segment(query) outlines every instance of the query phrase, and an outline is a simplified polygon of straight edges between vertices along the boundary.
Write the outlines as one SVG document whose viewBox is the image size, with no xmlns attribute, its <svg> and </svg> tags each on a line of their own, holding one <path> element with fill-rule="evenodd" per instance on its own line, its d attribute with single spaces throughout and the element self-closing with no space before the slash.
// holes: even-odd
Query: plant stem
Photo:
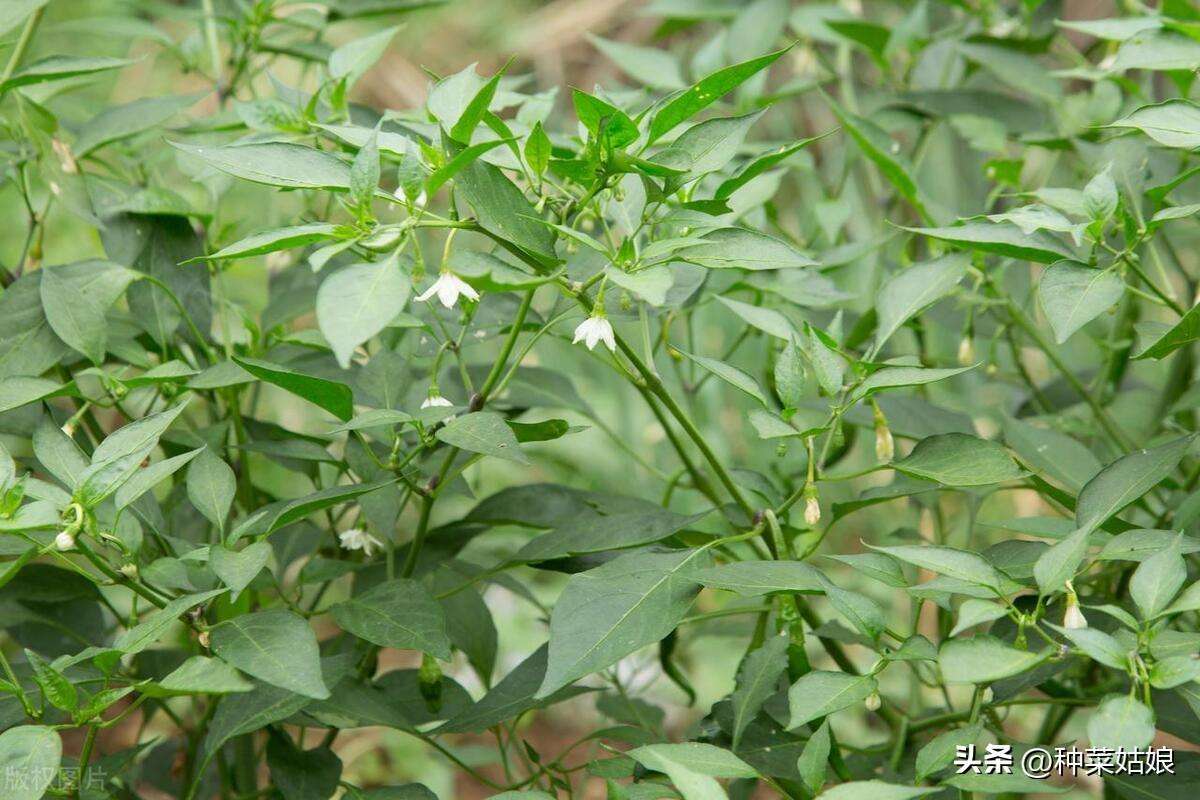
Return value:
<svg viewBox="0 0 1200 800">
<path fill-rule="evenodd" d="M 4 87 L 12 76 L 23 58 L 35 31 L 43 16 L 46 6 L 44 5 L 35 10 L 27 20 L 16 43 L 2 74 L 0 74 L 0 97 L 7 91 Z"/>
</svg>

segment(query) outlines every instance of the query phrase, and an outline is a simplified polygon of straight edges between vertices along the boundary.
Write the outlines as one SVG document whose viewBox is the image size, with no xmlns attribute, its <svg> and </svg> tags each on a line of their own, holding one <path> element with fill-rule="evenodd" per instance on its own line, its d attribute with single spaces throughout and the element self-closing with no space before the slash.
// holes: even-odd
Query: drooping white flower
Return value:
<svg viewBox="0 0 1200 800">
<path fill-rule="evenodd" d="M 809 497 L 806 501 L 804 515 L 805 522 L 810 526 L 814 526 L 820 521 L 821 515 L 820 503 L 816 497 Z"/>
<path fill-rule="evenodd" d="M 973 338 L 969 336 L 964 336 L 960 342 L 957 354 L 958 363 L 963 366 L 968 366 L 974 363 L 975 359 L 975 351 Z"/>
<path fill-rule="evenodd" d="M 589 350 L 594 349 L 595 345 L 602 341 L 611 351 L 615 351 L 615 341 L 614 332 L 611 324 L 606 317 L 599 315 L 593 315 L 586 319 L 575 329 L 573 343 L 579 343 L 582 339 Z"/>
<path fill-rule="evenodd" d="M 451 308 L 455 305 L 461 295 L 472 301 L 479 301 L 479 293 L 467 283 L 449 271 L 443 271 L 432 285 L 423 293 L 416 297 L 416 301 L 426 301 L 435 294 L 444 307 Z"/>
<path fill-rule="evenodd" d="M 74 534 L 66 529 L 58 533 L 55 539 L 55 546 L 57 550 L 66 552 L 73 549 L 76 543 Z"/>
<path fill-rule="evenodd" d="M 1069 594 L 1063 618 L 1063 627 L 1067 629 L 1080 629 L 1088 627 L 1088 622 L 1081 610 L 1078 603 L 1073 595 Z"/>
<path fill-rule="evenodd" d="M 875 434 L 876 432 L 875 448 L 877 459 L 882 463 L 890 463 L 894 456 L 894 438 L 888 426 L 876 427 Z"/>
<path fill-rule="evenodd" d="M 434 391 L 423 401 L 420 407 L 422 409 L 433 407 L 452 407 L 453 403 L 441 395 Z"/>
<path fill-rule="evenodd" d="M 383 543 L 363 529 L 359 528 L 350 528 L 340 533 L 339 538 L 342 548 L 351 551 L 362 550 L 367 558 L 371 557 L 376 548 L 382 548 Z"/>
</svg>

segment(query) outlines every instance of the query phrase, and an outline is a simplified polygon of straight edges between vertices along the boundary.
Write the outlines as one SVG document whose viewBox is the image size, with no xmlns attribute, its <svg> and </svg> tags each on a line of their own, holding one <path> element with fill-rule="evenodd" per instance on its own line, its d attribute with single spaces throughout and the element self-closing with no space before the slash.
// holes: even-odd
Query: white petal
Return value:
<svg viewBox="0 0 1200 800">
<path fill-rule="evenodd" d="M 578 343 L 587 336 L 588 332 L 590 329 L 592 320 L 589 317 L 579 324 L 575 330 L 574 334 L 573 343 Z"/>
<path fill-rule="evenodd" d="M 438 280 L 438 287 L 437 295 L 439 300 L 445 308 L 452 308 L 455 304 L 458 298 L 459 293 L 457 287 L 444 276 Z"/>
<path fill-rule="evenodd" d="M 440 281 L 434 281 L 436 282 L 426 289 L 426 291 L 416 297 L 416 300 L 422 302 L 426 301 L 438 291 Z"/>
<path fill-rule="evenodd" d="M 455 283 L 458 292 L 472 301 L 478 301 L 480 296 L 476 290 L 469 284 L 456 276 L 451 275 Z"/>
<path fill-rule="evenodd" d="M 611 324 L 607 319 L 602 318 L 599 320 L 600 338 L 607 346 L 610 350 L 615 352 L 615 340 L 614 331 Z"/>
</svg>

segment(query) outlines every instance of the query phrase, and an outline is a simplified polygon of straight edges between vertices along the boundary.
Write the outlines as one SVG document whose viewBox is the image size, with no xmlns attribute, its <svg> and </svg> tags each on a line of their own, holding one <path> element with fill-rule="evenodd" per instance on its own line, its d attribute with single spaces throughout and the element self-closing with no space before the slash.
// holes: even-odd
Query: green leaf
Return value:
<svg viewBox="0 0 1200 800">
<path fill-rule="evenodd" d="M 690 354 L 679 350 L 684 356 L 733 387 L 738 389 L 755 399 L 764 406 L 770 407 L 763 391 L 757 381 L 739 369 L 716 359 Z"/>
<path fill-rule="evenodd" d="M 962 224 L 948 227 L 918 228 L 903 228 L 911 232 L 955 244 L 966 249 L 1024 260 L 1049 264 L 1072 257 L 1072 252 L 1058 240 L 1042 231 L 1027 234 L 1011 223 L 997 223 L 969 220 Z"/>
<path fill-rule="evenodd" d="M 647 508 L 603 514 L 595 513 L 582 513 L 557 525 L 550 531 L 527 542 L 513 557 L 514 561 L 536 562 L 590 553 L 618 550 L 663 541 L 704 518 L 708 512 L 691 515 L 681 515 L 653 506 Z"/>
<path fill-rule="evenodd" d="M 1166 71 L 1179 70 L 1193 71 L 1200 66 L 1200 43 L 1194 38 L 1175 31 L 1159 30 L 1149 30 L 1140 33 L 1123 42 L 1109 68 L 1113 72 L 1135 69 Z"/>
<path fill-rule="evenodd" d="M 713 103 L 757 73 L 768 67 L 788 51 L 784 49 L 720 69 L 708 75 L 689 88 L 669 97 L 654 114 L 649 127 L 647 144 L 651 144 L 683 122 Z"/>
<path fill-rule="evenodd" d="M 247 614 L 222 622 L 212 629 L 212 649 L 220 658 L 242 671 L 265 682 L 307 697 L 322 699 L 329 697 L 330 693 L 322 678 L 316 637 L 304 619 L 286 610 L 275 609 Z"/>
<path fill-rule="evenodd" d="M 126 654 L 136 654 L 151 646 L 176 623 L 181 615 L 195 607 L 224 592 L 224 590 L 217 589 L 201 593 L 186 595 L 173 599 L 162 608 L 154 611 L 135 626 L 124 631 L 114 640 L 112 647 Z"/>
<path fill-rule="evenodd" d="M 12 376 L 4 379 L 0 386 L 0 413 L 12 410 L 44 398 L 54 395 L 64 389 L 63 385 L 56 381 L 43 378 L 24 376 Z"/>
<path fill-rule="evenodd" d="M 0 84 L 0 94 L 17 87 L 67 79 L 122 68 L 134 64 L 136 60 L 105 57 L 98 57 L 53 55 L 31 63 L 19 69 L 7 80 Z"/>
<path fill-rule="evenodd" d="M 956 636 L 960 633 L 971 628 L 1006 616 L 1007 608 L 1001 604 L 975 598 L 969 598 L 959 606 L 955 624 L 950 633 L 951 636 Z"/>
<path fill-rule="evenodd" d="M 1156 734 L 1154 713 L 1139 701 L 1127 695 L 1114 695 L 1106 697 L 1092 714 L 1087 726 L 1088 739 L 1092 747 L 1120 748 L 1128 751 L 1143 750 L 1151 744 Z"/>
<path fill-rule="evenodd" d="M 496 237 L 503 247 L 534 256 L 538 262 L 548 266 L 557 260 L 554 251 L 554 237 L 549 228 L 529 218 L 539 216 L 520 189 L 511 182 L 498 167 L 476 159 L 460 171 L 455 183 L 456 189 L 474 210 L 479 226 Z M 453 158 L 461 148 L 447 144 L 448 154 Z"/>
<path fill-rule="evenodd" d="M 231 544 L 244 537 L 251 536 L 265 536 L 280 528 L 304 518 L 315 512 L 349 501 L 394 484 L 397 479 L 392 478 L 370 483 L 332 486 L 295 499 L 278 501 L 262 508 L 240 522 L 227 538 L 227 544 Z"/>
<path fill-rule="evenodd" d="M 795 593 L 818 594 L 823 592 L 818 571 L 808 564 L 798 561 L 739 561 L 695 571 L 696 580 L 706 586 L 733 592 L 742 596 L 750 597 L 782 593 Z"/>
<path fill-rule="evenodd" d="M 543 682 L 548 659 L 548 648 L 544 644 L 515 668 L 475 704 L 463 710 L 436 730 L 440 733 L 481 733 L 494 726 L 520 716 L 529 710 L 545 707 L 588 690 L 571 687 L 567 687 L 541 700 L 535 699 L 535 694 Z"/>
<path fill-rule="evenodd" d="M 339 627 L 360 638 L 383 647 L 419 650 L 442 660 L 450 660 L 450 643 L 446 630 L 446 620 L 441 606 L 436 603 L 421 584 L 411 580 L 397 579 L 377 585 L 368 591 L 332 607 L 331 612 Z"/>
<path fill-rule="evenodd" d="M 609 666 L 643 646 L 659 641 L 672 631 L 687 612 L 699 588 L 696 572 L 712 563 L 706 548 L 662 553 L 643 552 L 621 556 L 594 569 L 573 575 L 567 583 L 551 614 L 549 660 L 545 678 L 536 696 L 542 699 L 573 681 Z"/>
<path fill-rule="evenodd" d="M 1129 593 L 1144 620 L 1152 620 L 1168 607 L 1187 578 L 1187 566 L 1181 554 L 1177 539 L 1169 546 L 1143 560 L 1135 570 L 1129 584 Z"/>
<path fill-rule="evenodd" d="M 680 251 L 679 257 L 694 264 L 712 269 L 776 270 L 815 266 L 816 262 L 783 240 L 743 228 L 730 227 L 709 231 L 702 239 Z"/>
<path fill-rule="evenodd" d="M 6 34 L 21 23 L 35 11 L 47 5 L 50 0 L 11 0 L 0 7 L 0 35 Z"/>
<path fill-rule="evenodd" d="M 199 694 L 223 694 L 244 693 L 253 690 L 254 684 L 245 679 L 232 667 L 218 659 L 194 655 L 160 681 L 139 687 L 140 692 L 153 697 L 164 697 Z"/>
<path fill-rule="evenodd" d="M 159 127 L 180 112 L 192 105 L 200 98 L 198 94 L 137 99 L 126 104 L 105 109 L 85 123 L 73 147 L 75 158 L 82 158 L 99 148 Z"/>
<path fill-rule="evenodd" d="M 1154 334 L 1145 341 L 1141 342 L 1133 357 L 1137 359 L 1151 358 L 1160 359 L 1174 352 L 1183 346 L 1200 338 L 1200 303 L 1187 311 L 1173 326 L 1154 329 Z M 1139 339 L 1143 338 L 1139 332 Z"/>
<path fill-rule="evenodd" d="M 465 144 L 469 144 L 473 132 L 488 111 L 489 106 L 496 92 L 503 70 L 501 70 L 484 83 L 463 109 L 461 114 L 449 130 L 450 137 L 456 141 Z"/>
<path fill-rule="evenodd" d="M 790 640 L 786 633 L 771 637 L 762 645 L 746 655 L 738 669 L 735 689 L 731 696 L 731 705 L 733 713 L 732 748 L 737 751 L 746 728 L 758 713 L 766 701 L 776 693 L 778 680 L 787 667 L 787 651 Z"/>
<path fill-rule="evenodd" d="M 226 522 L 236 491 L 236 478 L 232 469 L 209 448 L 205 448 L 188 468 L 186 487 L 189 500 L 196 509 L 223 534 Z"/>
<path fill-rule="evenodd" d="M 332 797 L 338 788 L 342 770 L 342 761 L 326 745 L 307 750 L 303 750 L 295 746 L 286 734 L 272 735 L 268 740 L 266 750 L 266 759 L 272 783 L 276 786 L 284 800 L 313 800 Z"/>
<path fill-rule="evenodd" d="M 653 162 L 686 172 L 686 180 L 695 179 L 723 168 L 736 156 L 751 128 L 765 112 L 759 111 L 746 115 L 728 118 L 715 118 L 701 122 L 684 131 L 671 145 L 652 156 Z"/>
<path fill-rule="evenodd" d="M 100 364 L 104 359 L 107 347 L 108 324 L 106 314 L 109 309 L 139 275 L 121 266 L 107 261 L 92 260 L 43 268 L 40 287 L 41 299 L 46 318 L 53 330 L 63 342 L 87 357 L 95 364 Z"/>
<path fill-rule="evenodd" d="M 230 589 L 231 599 L 236 600 L 239 595 L 265 567 L 271 554 L 271 545 L 266 542 L 253 542 L 238 552 L 218 543 L 211 546 L 209 552 L 209 564 L 214 574 Z"/>
<path fill-rule="evenodd" d="M 805 745 L 797 761 L 797 770 L 803 783 L 810 793 L 816 794 L 825 783 L 826 767 L 831 749 L 831 739 L 829 722 L 827 718 L 811 735 Z"/>
<path fill-rule="evenodd" d="M 627 755 L 647 769 L 666 774 L 685 800 L 723 800 L 726 796 L 715 778 L 756 778 L 758 774 L 756 770 L 729 751 L 711 744 L 692 742 L 676 744 L 651 744 L 629 751 Z"/>
<path fill-rule="evenodd" d="M 815 800 L 908 800 L 941 791 L 940 787 L 916 787 L 891 784 L 874 779 L 862 781 L 852 781 L 839 785 L 819 794 Z"/>
<path fill-rule="evenodd" d="M 336 80 L 345 80 L 347 86 L 351 86 L 385 54 L 399 27 L 390 27 L 354 40 L 337 47 L 329 56 L 328 65 L 330 76 Z"/>
<path fill-rule="evenodd" d="M 513 431 L 499 414 L 480 411 L 456 417 L 436 432 L 436 437 L 441 441 L 467 451 L 495 457 L 525 465 L 531 464 L 529 460 L 521 450 Z"/>
<path fill-rule="evenodd" d="M 878 392 L 894 388 L 921 385 L 950 378 L 972 369 L 974 367 L 950 368 L 930 368 L 899 366 L 883 367 L 874 372 L 861 384 L 854 394 L 854 400 L 864 399 Z"/>
<path fill-rule="evenodd" d="M 1125 117 L 1110 124 L 1110 127 L 1133 128 L 1141 131 L 1155 141 L 1165 146 L 1190 150 L 1200 147 L 1200 106 L 1187 100 L 1172 99 L 1161 103 L 1140 107 Z"/>
<path fill-rule="evenodd" d="M 989 635 L 978 635 L 970 638 L 960 638 L 947 640 L 940 646 L 938 661 L 944 681 L 950 683 L 984 684 L 1021 674 L 1045 660 L 1052 651 L 1038 653 L 1017 649 Z"/>
<path fill-rule="evenodd" d="M 894 275 L 880 287 L 875 299 L 877 322 L 875 337 L 876 351 L 908 320 L 952 291 L 965 275 L 969 260 L 964 254 L 954 254 L 916 265 Z"/>
<path fill-rule="evenodd" d="M 1151 449 L 1136 451 L 1109 464 L 1087 483 L 1079 493 L 1076 509 L 1076 526 L 1092 532 L 1115 514 L 1148 492 L 1169 475 L 1190 448 L 1194 437 L 1186 436 Z"/>
<path fill-rule="evenodd" d="M 1108 634 L 1092 627 L 1082 628 L 1066 628 L 1052 625 L 1052 627 L 1093 660 L 1111 668 L 1125 672 L 1128 668 L 1128 655 L 1127 648 L 1121 646 L 1117 640 Z"/>
<path fill-rule="evenodd" d="M 350 232 L 345 226 L 329 223 L 311 223 L 302 225 L 286 227 L 258 233 L 231 244 L 205 258 L 213 260 L 246 258 L 292 248 L 303 247 L 317 242 L 343 238 Z"/>
<path fill-rule="evenodd" d="M 686 84 L 677 58 L 668 52 L 657 48 L 640 46 L 619 41 L 610 40 L 588 33 L 586 38 L 619 69 L 639 83 L 662 90 L 674 90 L 683 88 Z"/>
<path fill-rule="evenodd" d="M 1070 436 L 1050 428 L 1040 428 L 1019 419 L 1005 418 L 1003 425 L 1005 442 L 1016 454 L 1021 461 L 1039 472 L 1043 472 L 1062 483 L 1073 492 L 1077 492 L 1100 471 L 1102 465 L 1093 453 L 1085 446 Z"/>
<path fill-rule="evenodd" d="M 826 133 L 818 136 L 806 138 L 792 144 L 783 146 L 775 151 L 761 155 L 748 162 L 737 171 L 735 175 L 723 181 L 714 194 L 714 200 L 726 200 L 736 191 L 757 177 L 766 173 L 784 162 L 801 149 L 830 134 Z"/>
<path fill-rule="evenodd" d="M 30 725 L 23 725 L 10 728 L 0 735 L 0 773 L 10 776 L 5 789 L 6 800 L 40 800 L 47 789 L 59 779 L 62 753 L 62 743 L 59 733 L 51 727 Z"/>
<path fill-rule="evenodd" d="M 998 483 L 1019 478 L 1024 474 L 1001 444 L 962 433 L 947 433 L 920 440 L 907 457 L 891 463 L 892 468 L 917 478 L 934 481 L 949 486 L 977 486 Z"/>
<path fill-rule="evenodd" d="M 820 581 L 827 599 L 839 614 L 852 624 L 856 630 L 872 639 L 878 639 L 887 625 L 886 617 L 883 610 L 874 600 L 860 593 L 840 588 L 820 574 Z"/>
<path fill-rule="evenodd" d="M 219 171 L 250 182 L 290 189 L 323 189 L 337 191 L 348 191 L 350 187 L 350 168 L 346 163 L 330 153 L 302 145 L 282 142 L 249 143 L 209 147 L 170 142 L 177 149 L 201 160 Z"/>
<path fill-rule="evenodd" d="M 788 691 L 789 709 L 788 729 L 795 729 L 813 720 L 827 716 L 849 707 L 861 704 L 878 689 L 877 681 L 871 676 L 814 670 L 799 678 Z"/>
<path fill-rule="evenodd" d="M 118 511 L 128 507 L 140 497 L 197 457 L 205 448 L 198 449 L 156 462 L 134 473 L 132 477 L 118 488 L 115 495 L 115 503 Z"/>
<path fill-rule="evenodd" d="M 1073 578 L 1087 550 L 1089 531 L 1081 528 L 1043 552 L 1034 564 L 1033 573 L 1041 594 L 1048 595 L 1063 588 L 1065 582 Z"/>
<path fill-rule="evenodd" d="M 534 126 L 527 138 L 524 150 L 524 156 L 528 165 L 535 175 L 542 176 L 546 171 L 552 152 L 552 143 L 544 130 L 539 120 Z"/>
<path fill-rule="evenodd" d="M 932 739 L 917 752 L 915 763 L 917 781 L 921 781 L 952 764 L 958 748 L 974 744 L 979 738 L 982 732 L 982 723 L 976 723 L 942 733 Z"/>
<path fill-rule="evenodd" d="M 425 183 L 425 191 L 428 196 L 432 196 L 447 182 L 482 155 L 499 146 L 509 144 L 511 140 L 496 139 L 475 144 L 464 148 L 426 178 Z"/>
<path fill-rule="evenodd" d="M 404 308 L 411 292 L 411 281 L 396 259 L 390 258 L 380 262 L 354 264 L 338 270 L 323 281 L 317 294 L 316 307 L 318 326 L 332 348 L 340 366 L 344 369 L 350 368 L 351 358 L 356 348 L 382 331 Z"/>
<path fill-rule="evenodd" d="M 79 694 L 76 686 L 67 679 L 60 671 L 49 664 L 40 656 L 27 649 L 25 653 L 26 659 L 33 671 L 33 677 L 47 703 L 58 709 L 70 712 L 75 710 L 79 703 Z"/>
<path fill-rule="evenodd" d="M 1054 332 L 1057 343 L 1062 344 L 1075 332 L 1111 307 L 1124 295 L 1125 285 L 1114 271 L 1089 268 L 1079 263 L 1066 261 L 1054 264 L 1047 269 L 1038 285 L 1038 295 L 1041 306 Z"/>
<path fill-rule="evenodd" d="M 54 332 L 46 318 L 40 298 L 40 283 L 44 271 L 37 270 L 17 278 L 0 296 L 0 378 L 38 375 L 56 364 L 70 350 Z"/>
<path fill-rule="evenodd" d="M 285 366 L 258 359 L 245 358 L 234 356 L 234 360 L 238 365 L 257 378 L 277 386 L 322 408 L 344 422 L 353 418 L 353 393 L 347 384 L 328 380 L 296 371 Z"/>
<path fill-rule="evenodd" d="M 872 121 L 848 112 L 837 103 L 829 99 L 831 106 L 840 123 L 863 152 L 876 166 L 883 175 L 923 218 L 929 217 L 922 192 L 914 177 L 915 170 L 908 160 L 900 155 L 898 146 L 890 136 Z"/>
<path fill-rule="evenodd" d="M 1000 575 L 990 563 L 976 553 L 938 545 L 923 545 L 876 546 L 867 544 L 874 550 L 885 553 L 904 562 L 962 581 L 998 590 L 1001 582 Z"/>
</svg>

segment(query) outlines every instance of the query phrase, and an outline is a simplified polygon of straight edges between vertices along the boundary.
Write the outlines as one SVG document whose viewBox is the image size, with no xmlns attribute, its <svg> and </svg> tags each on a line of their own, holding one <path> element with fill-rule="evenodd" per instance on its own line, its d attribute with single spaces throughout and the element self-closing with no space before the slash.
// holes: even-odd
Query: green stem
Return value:
<svg viewBox="0 0 1200 800">
<path fill-rule="evenodd" d="M 27 20 L 5 67 L 3 72 L 0 76 L 0 97 L 7 91 L 4 87 L 12 76 L 23 58 L 35 31 L 42 18 L 45 10 L 45 5 L 35 10 Z"/>
</svg>

